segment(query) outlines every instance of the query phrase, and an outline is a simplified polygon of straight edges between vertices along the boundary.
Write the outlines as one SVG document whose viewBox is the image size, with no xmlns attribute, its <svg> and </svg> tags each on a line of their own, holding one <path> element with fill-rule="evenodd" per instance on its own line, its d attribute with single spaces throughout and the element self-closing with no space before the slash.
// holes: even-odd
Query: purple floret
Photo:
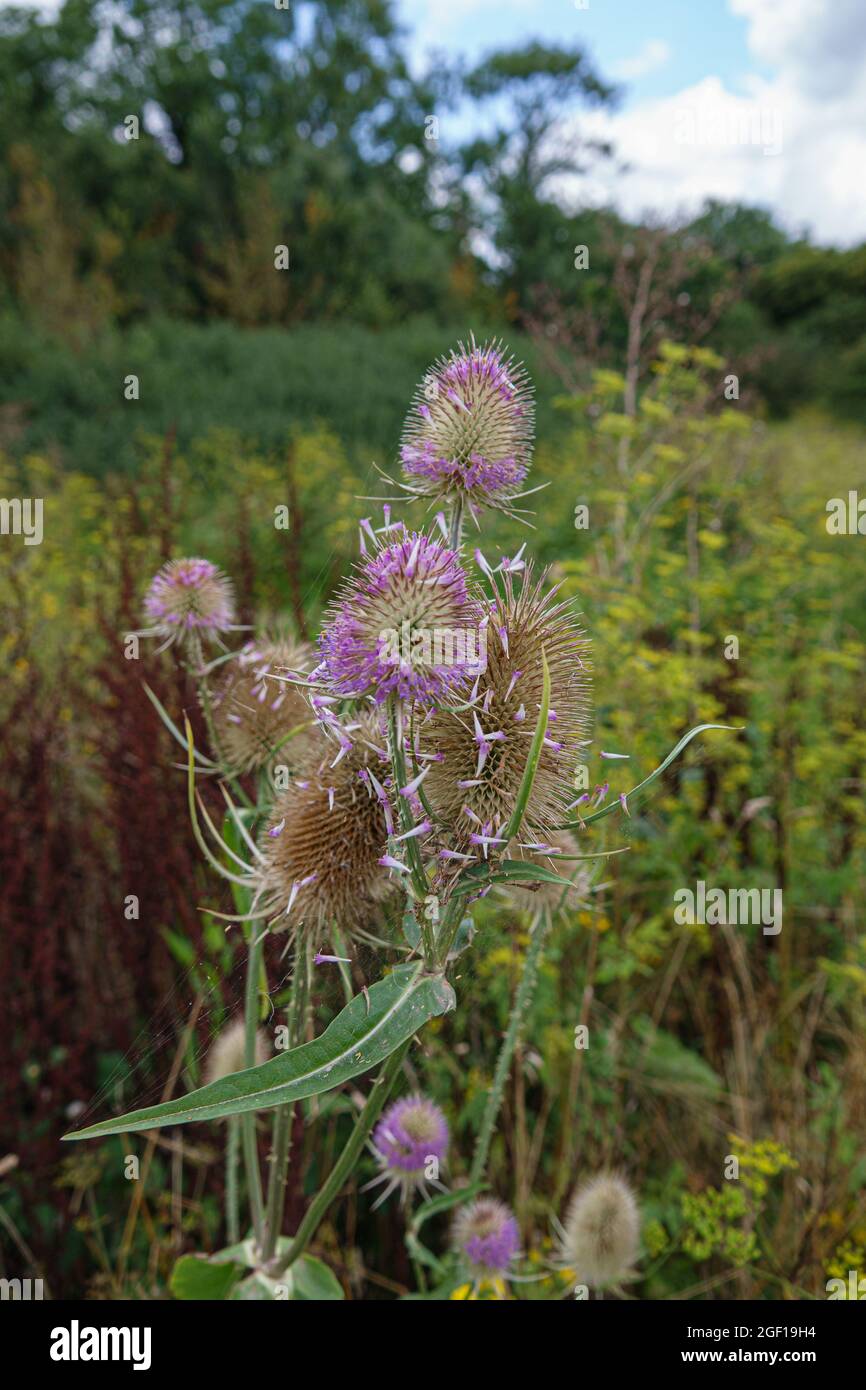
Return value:
<svg viewBox="0 0 866 1390">
<path fill-rule="evenodd" d="M 507 1269 L 519 1246 L 519 1236 L 515 1218 L 509 1218 L 501 1227 L 484 1235 L 477 1235 L 470 1237 L 465 1246 L 465 1252 L 472 1263 L 486 1269 L 503 1272 Z"/>
<path fill-rule="evenodd" d="M 533 426 L 531 388 L 522 366 L 506 358 L 494 342 L 478 347 L 473 341 L 434 365 L 419 390 L 404 430 L 400 456 L 410 493 L 423 496 L 464 495 L 470 504 L 508 507 L 527 475 L 531 457 Z"/>
<path fill-rule="evenodd" d="M 455 552 L 423 534 L 412 533 L 363 560 L 332 608 L 319 642 L 322 661 L 318 673 L 336 695 L 358 697 L 371 695 L 380 703 L 392 694 L 430 704 L 463 684 L 479 670 L 478 606 L 468 592 L 466 576 Z"/>
<path fill-rule="evenodd" d="M 374 1131 L 373 1145 L 383 1165 L 394 1175 L 406 1176 L 423 1175 L 431 1158 L 435 1158 L 440 1165 L 444 1163 L 449 1141 L 449 1129 L 443 1113 L 433 1102 L 418 1094 L 399 1100 L 388 1107 Z"/>
<path fill-rule="evenodd" d="M 482 1197 L 460 1210 L 455 1218 L 453 1244 L 480 1276 L 493 1276 L 505 1274 L 519 1249 L 519 1232 L 516 1220 L 508 1207 L 493 1197 Z"/>
<path fill-rule="evenodd" d="M 234 622 L 234 600 L 232 586 L 224 574 L 210 561 L 199 558 L 183 558 L 166 563 L 151 582 L 144 604 L 146 616 L 154 625 L 152 631 L 170 638 L 182 640 L 185 633 L 199 632 L 214 634 L 230 629 Z"/>
<path fill-rule="evenodd" d="M 401 450 L 401 458 L 407 477 L 422 478 L 440 485 L 444 492 L 455 485 L 466 491 L 494 496 L 503 492 L 516 490 L 526 477 L 528 467 L 517 462 L 513 457 L 494 460 L 477 453 L 471 454 L 468 462 L 444 456 L 433 440 L 427 438 L 419 445 L 404 445 Z"/>
</svg>

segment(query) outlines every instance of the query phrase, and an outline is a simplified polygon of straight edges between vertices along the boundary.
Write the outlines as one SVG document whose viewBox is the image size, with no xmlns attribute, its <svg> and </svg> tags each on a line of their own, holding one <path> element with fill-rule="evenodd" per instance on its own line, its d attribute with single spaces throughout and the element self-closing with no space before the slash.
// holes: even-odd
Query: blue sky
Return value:
<svg viewBox="0 0 866 1390">
<path fill-rule="evenodd" d="M 582 187 L 563 192 L 590 202 L 613 202 L 632 215 L 648 212 L 674 215 L 692 210 L 708 195 L 766 205 L 790 230 L 807 230 L 818 241 L 842 245 L 866 239 L 866 199 L 861 192 L 866 168 L 866 0 L 631 0 L 563 0 L 396 0 L 397 12 L 412 34 L 411 48 L 419 64 L 430 47 L 476 57 L 493 47 L 517 45 L 531 38 L 586 46 L 602 76 L 623 85 L 623 100 L 616 115 L 587 118 L 575 110 L 573 130 L 610 137 L 631 170 L 626 174 L 612 166 Z"/>
<path fill-rule="evenodd" d="M 588 48 L 603 76 L 612 76 L 631 61 L 650 70 L 629 77 L 625 97 L 630 102 L 671 94 L 706 76 L 709 66 L 734 87 L 743 71 L 755 65 L 749 55 L 745 18 L 732 14 L 724 0 L 590 0 L 588 9 L 578 9 L 571 0 L 398 0 L 397 12 L 413 34 L 413 48 L 420 54 L 433 45 L 475 57 L 493 46 L 510 46 L 534 37 L 563 44 L 578 43 Z M 664 58 L 656 48 L 657 60 L 651 67 L 654 46 L 663 44 L 668 51 Z"/>
</svg>

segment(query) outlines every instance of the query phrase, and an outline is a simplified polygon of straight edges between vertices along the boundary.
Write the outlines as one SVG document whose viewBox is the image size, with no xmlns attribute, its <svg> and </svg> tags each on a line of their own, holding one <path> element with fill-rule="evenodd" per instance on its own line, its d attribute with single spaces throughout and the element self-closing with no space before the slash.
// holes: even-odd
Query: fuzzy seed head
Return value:
<svg viewBox="0 0 866 1390">
<path fill-rule="evenodd" d="M 517 1223 L 510 1209 L 496 1198 L 481 1197 L 459 1209 L 452 1227 L 452 1242 L 454 1247 L 470 1266 L 477 1279 L 505 1275 L 519 1248 L 519 1233 Z"/>
<path fill-rule="evenodd" d="M 207 1082 L 212 1082 L 246 1069 L 245 1052 L 245 1024 L 240 1018 L 224 1027 L 209 1051 L 205 1063 L 205 1075 Z M 255 1066 L 267 1061 L 268 1051 L 267 1042 L 261 1031 L 257 1031 L 255 1042 Z"/>
<path fill-rule="evenodd" d="M 580 760 L 591 717 L 587 640 L 570 606 L 544 590 L 544 577 L 535 582 L 529 565 L 523 577 L 504 575 L 504 593 L 490 602 L 487 632 L 487 666 L 477 683 L 477 700 L 472 711 L 453 714 L 441 711 L 427 721 L 422 730 L 425 749 L 443 756 L 432 768 L 425 785 L 431 806 L 453 828 L 461 844 L 471 844 L 471 836 L 486 826 L 492 834 L 506 826 L 515 808 L 539 714 L 543 688 L 542 648 L 549 666 L 551 692 L 547 731 L 530 797 L 517 838 L 528 843 L 549 841 L 554 828 L 566 818 L 565 808 L 573 798 L 574 769 Z"/>
<path fill-rule="evenodd" d="M 166 639 L 166 644 L 183 641 L 195 634 L 213 639 L 235 624 L 235 607 L 233 587 L 227 576 L 209 561 L 199 558 L 183 558 L 170 561 L 163 566 L 153 579 L 145 599 L 145 614 L 152 627 L 148 630 Z"/>
<path fill-rule="evenodd" d="M 565 1262 L 575 1273 L 580 1281 L 595 1287 L 603 1287 L 618 1282 L 626 1275 L 637 1258 L 640 1226 L 639 1210 L 633 1192 L 626 1182 L 614 1175 L 602 1174 L 578 1189 L 572 1200 L 565 1222 L 562 1255 Z"/>
<path fill-rule="evenodd" d="M 351 748 L 336 762 L 337 746 L 317 732 L 310 739 L 291 785 L 275 797 L 268 828 L 260 844 L 266 860 L 260 871 L 261 901 L 276 930 L 303 928 L 318 937 L 335 919 L 342 929 L 369 921 L 373 907 L 392 891 L 387 872 L 378 862 L 387 850 L 386 813 L 365 775 L 369 768 L 381 785 L 388 768 L 370 745 L 381 746 L 383 736 L 376 718 L 365 714 L 351 733 Z"/>
<path fill-rule="evenodd" d="M 472 337 L 468 348 L 461 342 L 457 350 L 437 361 L 418 387 L 402 434 L 401 457 L 408 490 L 416 495 L 437 498 L 463 496 L 471 503 L 504 508 L 518 491 L 529 469 L 533 444 L 534 410 L 531 385 L 523 367 L 505 354 L 502 344 L 490 341 L 479 348 Z"/>
<path fill-rule="evenodd" d="M 291 766 L 300 752 L 304 740 L 296 736 L 286 738 L 293 731 L 312 724 L 312 713 L 301 686 L 273 678 L 288 672 L 305 672 L 312 663 L 312 650 L 308 645 L 282 640 L 249 642 L 238 654 L 213 699 L 214 721 L 221 750 L 232 769 L 241 774 L 268 766 L 277 753 L 281 761 Z"/>
<path fill-rule="evenodd" d="M 427 704 L 463 686 L 477 670 L 479 605 L 470 590 L 457 553 L 423 534 L 411 533 L 362 560 L 329 609 L 320 642 L 322 662 L 316 673 L 336 695 L 357 697 L 370 696 L 380 703 L 391 694 Z"/>
</svg>

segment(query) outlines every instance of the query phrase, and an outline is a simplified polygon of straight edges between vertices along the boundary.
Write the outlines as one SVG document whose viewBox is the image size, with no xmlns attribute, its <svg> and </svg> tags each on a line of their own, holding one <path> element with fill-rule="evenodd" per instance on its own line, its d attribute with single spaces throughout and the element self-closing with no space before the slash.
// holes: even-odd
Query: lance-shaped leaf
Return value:
<svg viewBox="0 0 866 1390">
<path fill-rule="evenodd" d="M 452 987 L 442 976 L 426 974 L 422 963 L 400 966 L 362 995 L 356 996 L 319 1037 L 259 1065 L 212 1082 L 183 1097 L 101 1122 L 63 1137 L 70 1141 L 215 1119 L 279 1106 L 328 1091 L 379 1064 L 430 1019 L 450 1011 L 456 1002 Z"/>
<path fill-rule="evenodd" d="M 453 896 L 457 897 L 467 895 L 489 885 L 500 883 L 531 881 L 559 884 L 565 887 L 573 887 L 572 881 L 555 873 L 544 865 L 524 861 L 505 859 L 489 865 L 474 865 L 461 876 L 453 891 Z"/>
</svg>

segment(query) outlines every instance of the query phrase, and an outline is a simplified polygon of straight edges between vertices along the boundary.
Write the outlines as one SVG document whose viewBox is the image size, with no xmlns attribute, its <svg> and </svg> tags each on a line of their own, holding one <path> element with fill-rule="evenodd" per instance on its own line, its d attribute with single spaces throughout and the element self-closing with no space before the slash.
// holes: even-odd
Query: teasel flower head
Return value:
<svg viewBox="0 0 866 1390">
<path fill-rule="evenodd" d="M 506 1275 L 519 1247 L 519 1233 L 517 1223 L 510 1209 L 496 1198 L 482 1196 L 459 1209 L 452 1225 L 452 1246 L 469 1266 L 476 1279 L 493 1279 Z"/>
<path fill-rule="evenodd" d="M 420 728 L 425 751 L 437 758 L 424 785 L 430 806 L 453 831 L 457 850 L 475 849 L 486 858 L 501 848 L 501 834 L 515 811 L 543 698 L 543 652 L 550 675 L 550 701 L 546 730 L 534 781 L 512 849 L 535 853 L 534 846 L 548 843 L 555 827 L 566 819 L 565 809 L 573 798 L 574 769 L 580 760 L 590 721 L 588 641 L 569 603 L 557 601 L 556 590 L 546 590 L 544 574 L 536 580 L 529 563 L 522 574 L 504 570 L 487 611 L 486 668 L 474 684 L 472 710 L 433 713 Z"/>
<path fill-rule="evenodd" d="M 260 640 L 247 643 L 229 664 L 229 670 L 213 697 L 214 724 L 221 751 L 232 770 L 238 773 L 252 772 L 269 765 L 276 757 L 291 767 L 302 752 L 304 740 L 300 732 L 311 727 L 314 717 L 301 685 L 281 678 L 286 673 L 301 673 L 312 664 L 312 650 L 308 645 L 286 640 Z"/>
<path fill-rule="evenodd" d="M 192 638 L 220 640 L 220 635 L 235 626 L 235 603 L 232 583 L 226 575 L 210 561 L 199 558 L 182 558 L 167 562 L 153 578 L 145 598 L 144 609 L 151 626 L 140 635 L 155 635 L 164 638 L 161 650 L 175 643 L 185 642 Z"/>
<path fill-rule="evenodd" d="M 428 1183 L 441 1188 L 438 1177 L 446 1161 L 449 1141 L 449 1128 L 443 1112 L 433 1101 L 417 1093 L 396 1101 L 385 1110 L 373 1133 L 371 1147 L 382 1171 L 367 1187 L 372 1187 L 380 1183 L 387 1184 L 373 1207 L 378 1206 L 397 1188 L 405 1204 L 416 1190 L 426 1199 Z"/>
<path fill-rule="evenodd" d="M 534 407 L 531 384 L 523 366 L 506 356 L 502 344 L 492 341 L 477 347 L 474 337 L 435 363 L 418 387 L 402 434 L 401 457 L 405 482 L 401 486 L 411 495 L 436 499 L 465 500 L 474 512 L 479 505 L 509 511 L 529 470 L 533 445 Z"/>
<path fill-rule="evenodd" d="M 640 1220 L 636 1199 L 629 1185 L 615 1174 L 603 1173 L 576 1190 L 568 1211 L 562 1235 L 562 1259 L 580 1281 L 592 1287 L 603 1287 L 618 1283 L 628 1275 L 638 1255 Z"/>
<path fill-rule="evenodd" d="M 204 1070 L 206 1082 L 212 1082 L 246 1069 L 247 1065 L 245 1058 L 245 1025 L 243 1019 L 239 1019 L 225 1026 L 212 1046 L 206 1058 Z M 268 1052 L 265 1035 L 258 1029 L 255 1038 L 255 1062 L 251 1065 L 258 1065 L 267 1060 Z"/>
<path fill-rule="evenodd" d="M 319 730 L 312 734 L 289 787 L 276 795 L 260 848 L 265 860 L 259 867 L 258 896 L 274 930 L 310 931 L 317 940 L 334 920 L 344 930 L 369 921 L 372 910 L 393 890 L 388 874 L 379 861 L 386 854 L 389 822 L 393 824 L 389 795 L 382 781 L 388 777 L 381 751 L 382 734 L 377 717 L 367 713 L 340 732 L 340 744 L 322 736 Z"/>
<path fill-rule="evenodd" d="M 428 705 L 465 686 L 478 670 L 480 604 L 471 590 L 456 552 L 424 534 L 402 532 L 396 540 L 377 546 L 374 554 L 363 557 L 352 577 L 344 584 L 327 614 L 320 642 L 321 664 L 312 675 L 332 693 L 342 697 L 371 697 L 379 704 L 391 695 Z"/>
</svg>

